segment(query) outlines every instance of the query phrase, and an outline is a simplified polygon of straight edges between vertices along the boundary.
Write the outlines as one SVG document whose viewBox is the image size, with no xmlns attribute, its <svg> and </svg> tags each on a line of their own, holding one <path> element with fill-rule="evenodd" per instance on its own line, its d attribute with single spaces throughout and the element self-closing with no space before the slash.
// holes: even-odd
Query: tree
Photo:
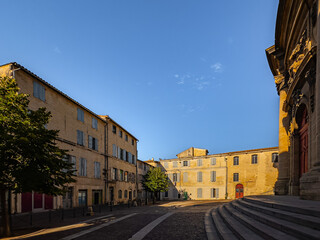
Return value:
<svg viewBox="0 0 320 240">
<path fill-rule="evenodd" d="M 142 184 L 145 190 L 146 190 L 153 193 L 153 201 L 155 201 L 155 197 L 156 193 L 163 192 L 167 191 L 168 189 L 169 184 L 168 179 L 165 173 L 161 171 L 162 170 L 159 167 L 155 168 L 150 168 L 146 175 L 143 176 Z"/>
<path fill-rule="evenodd" d="M 44 108 L 40 108 L 35 111 L 28 109 L 29 102 L 27 94 L 19 93 L 18 85 L 14 79 L 6 77 L 0 77 L 0 194 L 2 214 L 2 235 L 7 236 L 11 235 L 11 231 L 9 222 L 8 195 L 11 191 L 18 193 L 34 191 L 51 195 L 60 195 L 64 193 L 63 185 L 67 183 L 74 182 L 73 175 L 72 165 L 64 160 L 68 151 L 60 149 L 56 144 L 59 130 L 50 130 L 45 128 L 51 117 L 51 113 Z"/>
</svg>

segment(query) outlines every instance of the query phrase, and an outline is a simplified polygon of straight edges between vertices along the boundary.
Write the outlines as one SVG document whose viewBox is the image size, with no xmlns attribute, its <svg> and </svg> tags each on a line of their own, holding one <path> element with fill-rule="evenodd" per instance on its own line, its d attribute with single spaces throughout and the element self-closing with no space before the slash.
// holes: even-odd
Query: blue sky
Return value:
<svg viewBox="0 0 320 240">
<path fill-rule="evenodd" d="M 144 160 L 151 158 L 173 158 L 178 153 L 192 146 L 207 149 L 212 153 L 278 146 L 278 98 L 273 78 L 266 59 L 265 49 L 274 44 L 275 24 L 278 0 L 219 1 L 215 0 L 124 0 L 89 1 L 71 0 L 65 1 L 21 0 L 2 2 L 2 9 L 8 9 L 1 12 L 2 34 L 0 41 L 0 64 L 15 61 L 27 68 L 96 113 L 109 115 L 139 139 L 138 147 L 139 159 Z"/>
</svg>

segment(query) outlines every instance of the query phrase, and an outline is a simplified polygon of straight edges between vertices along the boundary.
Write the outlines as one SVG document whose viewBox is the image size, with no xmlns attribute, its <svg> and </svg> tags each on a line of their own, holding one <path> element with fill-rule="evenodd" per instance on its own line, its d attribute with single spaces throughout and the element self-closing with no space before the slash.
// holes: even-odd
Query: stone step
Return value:
<svg viewBox="0 0 320 240">
<path fill-rule="evenodd" d="M 315 229 L 320 230 L 320 218 L 315 217 L 313 216 L 309 216 L 301 214 L 286 211 L 275 208 L 266 207 L 255 203 L 252 203 L 248 201 L 244 201 L 243 199 L 240 199 L 236 201 L 238 203 L 244 207 L 260 212 L 264 213 L 271 216 L 295 223 L 299 225 Z"/>
<path fill-rule="evenodd" d="M 224 205 L 224 208 L 236 219 L 243 224 L 246 228 L 251 230 L 253 231 L 260 236 L 265 239 L 272 239 L 277 240 L 275 239 L 288 240 L 294 240 L 298 239 L 296 238 L 276 229 L 272 227 L 262 223 L 238 211 L 237 209 L 233 208 L 232 203 Z"/>
<path fill-rule="evenodd" d="M 220 239 L 225 240 L 235 240 L 239 239 L 235 236 L 224 222 L 220 216 L 217 210 L 217 209 L 211 212 L 211 216 L 213 220 L 215 227 L 217 231 L 217 233 Z"/>
<path fill-rule="evenodd" d="M 239 238 L 237 239 L 248 240 L 250 239 L 255 240 L 262 240 L 263 238 L 259 236 L 259 235 L 247 228 L 233 217 L 233 215 L 228 212 L 224 206 L 228 205 L 230 204 L 225 204 L 227 205 L 220 206 L 217 210 L 217 211 L 221 218 L 229 229 L 231 230 L 235 237 Z"/>
<path fill-rule="evenodd" d="M 258 221 L 266 226 L 270 226 L 271 227 L 276 231 L 285 233 L 290 234 L 290 235 L 299 239 L 304 239 L 309 240 L 313 239 L 315 240 L 320 239 L 320 231 L 303 226 L 297 224 L 292 222 L 287 221 L 277 218 L 271 216 L 263 213 L 260 211 L 253 210 L 248 208 L 241 205 L 236 201 L 232 201 L 231 205 L 244 215 L 246 215 L 254 221 L 256 222 Z"/>
<path fill-rule="evenodd" d="M 243 200 L 252 203 L 264 206 L 266 207 L 278 209 L 291 212 L 305 215 L 312 216 L 320 218 L 320 213 L 319 202 L 315 201 L 311 201 L 303 200 L 288 197 L 284 198 L 278 197 L 277 199 L 277 196 L 271 196 L 275 198 L 271 198 L 269 200 L 266 196 L 265 198 L 251 196 L 249 197 L 244 197 Z M 304 207 L 305 204 L 309 205 L 307 206 L 309 207 Z"/>
</svg>

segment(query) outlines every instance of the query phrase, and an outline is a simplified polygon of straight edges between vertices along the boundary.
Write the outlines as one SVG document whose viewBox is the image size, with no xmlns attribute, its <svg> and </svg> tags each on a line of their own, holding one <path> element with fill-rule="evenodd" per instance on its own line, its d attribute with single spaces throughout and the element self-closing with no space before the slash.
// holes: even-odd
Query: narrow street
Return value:
<svg viewBox="0 0 320 240">
<path fill-rule="evenodd" d="M 152 206 L 131 208 L 124 211 L 113 212 L 100 216 L 95 217 L 78 223 L 73 223 L 69 225 L 59 226 L 40 230 L 31 234 L 10 239 L 43 239 L 50 240 L 59 239 L 66 240 L 77 239 L 81 240 L 90 239 L 130 239 L 134 240 L 143 239 L 167 239 L 207 239 L 204 222 L 205 213 L 210 209 L 223 204 L 223 201 L 188 201 L 186 202 L 173 202 Z"/>
</svg>

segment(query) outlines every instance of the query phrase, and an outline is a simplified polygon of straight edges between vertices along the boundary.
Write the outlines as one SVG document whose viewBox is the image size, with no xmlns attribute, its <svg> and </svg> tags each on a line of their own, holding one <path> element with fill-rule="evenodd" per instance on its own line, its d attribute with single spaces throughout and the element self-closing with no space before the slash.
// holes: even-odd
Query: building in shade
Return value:
<svg viewBox="0 0 320 240">
<path fill-rule="evenodd" d="M 158 161 L 146 161 L 151 165 L 162 168 L 166 173 L 170 182 L 170 187 L 168 192 L 162 193 L 162 199 L 166 199 L 171 200 L 175 199 L 194 200 L 232 199 L 239 198 L 250 195 L 272 195 L 274 192 L 274 185 L 278 175 L 278 147 L 266 148 L 207 155 L 209 150 L 192 147 L 178 154 L 176 159 L 161 159 Z"/>
<path fill-rule="evenodd" d="M 137 194 L 136 179 L 137 139 L 124 128 L 108 116 L 102 116 L 98 115 L 60 91 L 21 65 L 16 63 L 11 63 L 0 66 L 0 76 L 15 77 L 21 92 L 29 94 L 30 103 L 28 108 L 35 110 L 41 107 L 45 107 L 52 114 L 52 118 L 47 126 L 50 129 L 55 129 L 59 130 L 58 147 L 68 150 L 68 154 L 64 159 L 74 164 L 75 178 L 76 182 L 65 186 L 68 190 L 65 196 L 54 197 L 35 192 L 18 194 L 12 197 L 13 212 L 18 212 L 39 211 L 47 209 L 62 208 L 66 208 L 95 205 L 105 203 L 112 201 L 117 203 L 135 199 Z"/>
<path fill-rule="evenodd" d="M 318 43 L 320 40 L 319 2 L 314 0 L 280 0 L 279 3 L 276 23 L 275 44 L 266 50 L 267 57 L 276 85 L 278 93 L 280 97 L 279 114 L 279 177 L 276 183 L 275 193 L 279 195 L 299 195 L 304 199 L 320 200 L 320 78 L 320 61 L 317 59 L 319 54 Z"/>
</svg>

